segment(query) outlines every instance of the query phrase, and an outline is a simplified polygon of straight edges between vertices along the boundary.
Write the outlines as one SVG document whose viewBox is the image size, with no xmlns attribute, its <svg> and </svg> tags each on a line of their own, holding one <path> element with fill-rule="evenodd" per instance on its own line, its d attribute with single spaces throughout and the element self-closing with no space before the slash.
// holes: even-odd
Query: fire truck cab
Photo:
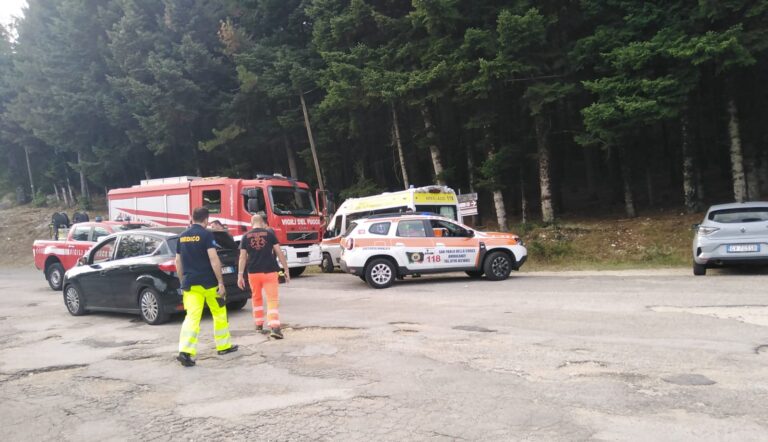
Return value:
<svg viewBox="0 0 768 442">
<path fill-rule="evenodd" d="M 318 207 L 326 208 L 325 194 L 319 191 L 312 195 L 308 184 L 280 175 L 257 175 L 255 179 L 239 179 L 219 177 L 204 178 L 187 176 L 145 180 L 129 188 L 111 190 L 108 194 L 110 220 L 116 220 L 144 222 L 159 226 L 186 226 L 190 224 L 191 212 L 194 208 L 203 206 L 210 210 L 210 221 L 219 220 L 237 240 L 250 229 L 250 217 L 261 210 L 266 214 L 268 224 L 274 231 L 286 255 L 292 276 L 299 276 L 307 265 L 319 265 L 322 257 L 319 245 L 323 229 L 322 213 Z"/>
<path fill-rule="evenodd" d="M 421 187 L 412 187 L 402 191 L 390 192 L 359 198 L 349 198 L 343 202 L 329 222 L 328 228 L 321 243 L 321 247 L 323 260 L 321 266 L 323 272 L 330 273 L 340 266 L 341 250 L 340 242 L 343 234 L 351 222 L 361 218 L 384 213 L 426 212 L 433 213 L 456 221 L 461 222 L 457 197 L 453 189 L 445 186 L 432 185 Z"/>
</svg>

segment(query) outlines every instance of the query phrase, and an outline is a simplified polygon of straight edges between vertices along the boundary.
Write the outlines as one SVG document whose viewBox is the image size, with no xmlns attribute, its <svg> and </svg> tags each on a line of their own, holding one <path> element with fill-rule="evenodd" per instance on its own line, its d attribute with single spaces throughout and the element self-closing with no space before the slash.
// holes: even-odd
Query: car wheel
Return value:
<svg viewBox="0 0 768 442">
<path fill-rule="evenodd" d="M 227 310 L 230 311 L 235 311 L 240 310 L 247 304 L 248 300 L 247 298 L 242 300 L 230 303 L 227 304 Z"/>
<path fill-rule="evenodd" d="M 146 288 L 141 291 L 139 298 L 139 308 L 142 319 L 147 323 L 151 325 L 156 325 L 161 324 L 167 320 L 168 314 L 166 313 L 158 295 L 153 289 Z"/>
<path fill-rule="evenodd" d="M 706 275 L 706 273 L 707 269 L 705 265 L 694 262 L 693 265 L 693 274 L 696 276 L 702 276 Z"/>
<path fill-rule="evenodd" d="M 332 258 L 330 254 L 326 253 L 323 254 L 323 259 L 320 266 L 323 273 L 333 273 L 334 269 L 334 266 Z"/>
<path fill-rule="evenodd" d="M 84 299 L 82 295 L 78 289 L 74 285 L 70 285 L 64 288 L 63 294 L 65 305 L 71 315 L 76 316 L 80 316 L 86 313 Z"/>
<path fill-rule="evenodd" d="M 295 278 L 300 276 L 301 275 L 302 275 L 306 268 L 307 267 L 296 267 L 292 268 L 289 268 L 289 274 L 291 278 Z"/>
<path fill-rule="evenodd" d="M 508 278 L 510 273 L 511 273 L 513 264 L 512 259 L 507 253 L 501 252 L 492 252 L 485 260 L 483 269 L 487 279 L 494 281 L 504 280 Z"/>
<path fill-rule="evenodd" d="M 58 291 L 62 289 L 63 278 L 64 276 L 64 271 L 63 267 L 59 262 L 55 262 L 47 267 L 45 273 L 47 281 L 52 290 Z"/>
<path fill-rule="evenodd" d="M 366 268 L 365 273 L 365 279 L 369 286 L 373 288 L 380 289 L 386 288 L 392 285 L 396 278 L 396 273 L 394 265 L 387 259 L 380 258 L 371 261 Z"/>
<path fill-rule="evenodd" d="M 466 271 L 466 273 L 470 278 L 474 279 L 478 279 L 482 277 L 483 273 L 483 271 L 481 270 L 479 271 Z"/>
</svg>

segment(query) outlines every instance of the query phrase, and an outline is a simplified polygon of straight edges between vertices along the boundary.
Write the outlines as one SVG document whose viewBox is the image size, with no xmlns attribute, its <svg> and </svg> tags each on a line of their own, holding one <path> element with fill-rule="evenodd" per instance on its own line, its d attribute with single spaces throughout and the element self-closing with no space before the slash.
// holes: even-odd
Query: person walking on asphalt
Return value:
<svg viewBox="0 0 768 442">
<path fill-rule="evenodd" d="M 183 302 L 186 313 L 179 337 L 179 353 L 177 360 L 185 367 L 194 366 L 203 307 L 207 303 L 213 317 L 214 337 L 218 354 L 222 355 L 237 351 L 238 345 L 231 345 L 231 337 L 228 324 L 226 307 L 218 304 L 219 299 L 226 300 L 226 292 L 221 271 L 221 263 L 215 248 L 214 235 L 205 228 L 208 224 L 209 212 L 207 208 L 201 207 L 194 209 L 192 217 L 193 224 L 179 236 L 175 262 L 177 271 L 180 276 L 183 293 Z"/>
<path fill-rule="evenodd" d="M 248 280 L 252 291 L 252 297 L 253 315 L 257 332 L 262 332 L 264 328 L 264 311 L 262 290 L 266 292 L 267 302 L 267 318 L 271 337 L 278 339 L 284 338 L 280 328 L 278 306 L 278 272 L 280 268 L 277 263 L 278 258 L 284 270 L 288 269 L 286 258 L 273 231 L 267 228 L 264 214 L 260 212 L 252 216 L 251 223 L 253 228 L 242 237 L 240 247 L 238 285 L 241 289 L 245 289 L 244 273 L 247 261 Z M 286 270 L 285 277 L 286 283 L 290 281 L 289 274 Z"/>
</svg>

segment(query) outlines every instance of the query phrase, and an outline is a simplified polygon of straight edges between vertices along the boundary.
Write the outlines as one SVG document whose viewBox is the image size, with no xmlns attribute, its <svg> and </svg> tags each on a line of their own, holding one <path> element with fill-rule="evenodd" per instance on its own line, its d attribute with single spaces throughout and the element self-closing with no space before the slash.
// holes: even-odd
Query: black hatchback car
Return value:
<svg viewBox="0 0 768 442">
<path fill-rule="evenodd" d="M 63 284 L 63 296 L 66 307 L 71 314 L 77 316 L 90 311 L 106 311 L 138 313 L 147 324 L 156 325 L 165 322 L 171 314 L 184 311 L 183 297 L 175 265 L 176 244 L 183 228 L 152 228 L 115 233 L 103 238 L 87 252 L 78 266 L 67 271 Z M 237 270 L 239 251 L 233 238 L 226 232 L 214 231 L 218 254 L 222 263 L 222 271 L 227 293 L 227 306 L 229 310 L 238 310 L 245 306 L 251 294 L 237 287 Z"/>
</svg>

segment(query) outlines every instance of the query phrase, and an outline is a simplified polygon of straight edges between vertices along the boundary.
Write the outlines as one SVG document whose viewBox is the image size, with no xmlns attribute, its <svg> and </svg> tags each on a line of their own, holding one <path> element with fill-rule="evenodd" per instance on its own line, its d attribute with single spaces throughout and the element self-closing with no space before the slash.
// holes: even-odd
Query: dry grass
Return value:
<svg viewBox="0 0 768 442">
<path fill-rule="evenodd" d="M 515 231 L 523 237 L 529 252 L 529 260 L 524 269 L 529 271 L 542 270 L 610 269 L 649 267 L 677 267 L 690 265 L 692 233 L 690 226 L 703 218 L 703 214 L 690 215 L 671 212 L 658 212 L 631 219 L 592 219 L 566 218 L 551 226 L 519 225 Z"/>
</svg>

